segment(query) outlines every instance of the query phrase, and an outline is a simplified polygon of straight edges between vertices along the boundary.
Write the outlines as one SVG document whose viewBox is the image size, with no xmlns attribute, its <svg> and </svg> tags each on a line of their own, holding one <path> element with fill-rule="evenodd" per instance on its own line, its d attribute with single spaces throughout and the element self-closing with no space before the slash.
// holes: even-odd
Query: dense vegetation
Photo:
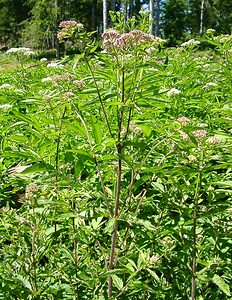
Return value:
<svg viewBox="0 0 232 300">
<path fill-rule="evenodd" d="M 59 36 L 60 40 L 72 37 L 80 53 L 73 56 L 65 56 L 61 61 L 33 60 L 33 54 L 28 48 L 12 49 L 3 56 L 0 77 L 0 154 L 1 181 L 0 186 L 0 299 L 99 299 L 192 299 L 204 300 L 231 299 L 232 266 L 231 259 L 232 237 L 231 207 L 232 181 L 231 95 L 232 39 L 229 35 L 214 36 L 211 29 L 200 41 L 190 40 L 177 48 L 166 48 L 163 40 L 155 38 L 138 30 L 128 30 L 127 34 L 120 34 L 120 26 L 104 34 L 102 44 L 97 46 L 79 23 L 63 22 Z M 209 49 L 200 52 L 201 44 Z"/>
</svg>

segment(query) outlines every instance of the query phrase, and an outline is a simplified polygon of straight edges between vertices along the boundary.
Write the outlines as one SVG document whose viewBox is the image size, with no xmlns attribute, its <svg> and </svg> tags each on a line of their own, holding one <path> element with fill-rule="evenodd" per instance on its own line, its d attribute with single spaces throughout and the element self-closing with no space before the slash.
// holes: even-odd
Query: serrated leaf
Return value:
<svg viewBox="0 0 232 300">
<path fill-rule="evenodd" d="M 152 184 L 151 184 L 154 189 L 161 192 L 164 192 L 164 187 L 161 183 L 157 182 L 152 182 Z"/>
<path fill-rule="evenodd" d="M 229 285 L 225 282 L 223 278 L 216 274 L 215 274 L 212 279 L 212 282 L 218 286 L 220 290 L 226 294 L 228 296 L 230 296 L 231 295 Z"/>
<path fill-rule="evenodd" d="M 117 276 L 117 275 L 114 274 L 111 276 L 113 280 L 113 284 L 120 290 L 122 290 L 123 286 L 123 282 L 122 279 Z"/>
<path fill-rule="evenodd" d="M 141 128 L 145 136 L 148 137 L 150 136 L 151 132 L 152 131 L 151 126 L 140 124 L 139 125 Z"/>
<path fill-rule="evenodd" d="M 32 290 L 32 288 L 30 283 L 27 279 L 20 275 L 15 276 L 21 281 L 24 286 L 25 287 L 29 289 L 31 292 Z"/>
<path fill-rule="evenodd" d="M 150 269 L 147 269 L 147 270 L 156 281 L 159 281 L 160 279 L 156 273 L 156 272 Z"/>
</svg>

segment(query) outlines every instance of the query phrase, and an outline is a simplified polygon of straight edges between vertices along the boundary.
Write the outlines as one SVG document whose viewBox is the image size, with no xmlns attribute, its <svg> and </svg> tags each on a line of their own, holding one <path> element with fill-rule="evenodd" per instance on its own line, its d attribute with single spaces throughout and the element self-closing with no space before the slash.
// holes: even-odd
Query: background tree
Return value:
<svg viewBox="0 0 232 300">
<path fill-rule="evenodd" d="M 187 21 L 186 8 L 186 2 L 183 0 L 166 0 L 168 1 L 164 2 L 163 9 L 163 15 L 162 19 L 163 23 L 163 32 L 165 37 L 168 38 L 169 44 L 170 46 L 174 46 L 177 42 L 178 41 L 183 39 L 186 33 L 187 24 L 186 19 Z"/>
<path fill-rule="evenodd" d="M 160 0 L 156 0 L 155 3 L 155 36 L 158 37 L 159 35 L 159 27 L 160 11 Z"/>
<path fill-rule="evenodd" d="M 95 30 L 100 34 L 107 29 L 108 23 L 112 28 L 112 22 L 109 17 L 108 10 L 124 12 L 125 20 L 134 16 L 138 21 L 141 8 L 148 12 L 149 8 L 149 0 L 112 0 L 111 2 L 94 0 L 0 0 L 0 47 L 27 46 L 48 49 L 56 47 L 56 34 L 59 22 L 62 20 L 69 19 L 83 23 L 87 31 L 91 30 Z M 150 19 L 155 19 L 154 26 L 151 30 L 156 36 L 160 35 L 169 40 L 169 45 L 175 45 L 180 40 L 190 35 L 197 36 L 201 32 L 210 28 L 214 28 L 217 34 L 231 34 L 232 19 L 232 1 L 216 0 L 150 0 L 155 3 L 150 5 L 152 7 Z M 204 6 L 204 10 L 200 9 Z"/>
<path fill-rule="evenodd" d="M 0 0 L 0 46 L 4 46 L 8 45 L 9 47 L 13 45 L 17 45 L 19 42 L 20 35 L 22 27 L 21 24 L 22 21 L 28 18 L 28 14 L 30 9 L 30 5 L 26 1 L 20 0 Z"/>
</svg>

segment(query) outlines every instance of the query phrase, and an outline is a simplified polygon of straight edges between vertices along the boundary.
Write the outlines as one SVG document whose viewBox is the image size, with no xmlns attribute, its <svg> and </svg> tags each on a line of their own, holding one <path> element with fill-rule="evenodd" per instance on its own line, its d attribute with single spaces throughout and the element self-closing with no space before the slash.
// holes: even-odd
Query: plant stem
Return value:
<svg viewBox="0 0 232 300">
<path fill-rule="evenodd" d="M 106 205 L 108 211 L 110 216 L 112 217 L 113 215 L 112 211 L 111 211 L 109 203 L 107 198 L 107 194 L 104 182 L 102 175 L 102 172 L 99 166 L 99 164 L 95 153 L 94 150 L 91 140 L 89 132 L 84 120 L 80 114 L 77 110 L 76 106 L 74 106 L 75 111 L 81 122 L 85 130 L 87 137 L 90 149 L 93 156 L 93 157 L 97 171 L 100 181 L 102 190 L 103 192 L 104 198 Z"/>
<path fill-rule="evenodd" d="M 122 151 L 121 136 L 123 117 L 123 107 L 121 107 L 119 115 L 118 126 L 118 130 L 117 151 L 118 157 L 117 176 L 117 180 L 116 195 L 115 199 L 114 216 L 114 224 L 112 237 L 111 244 L 110 257 L 109 266 L 109 270 L 110 270 L 114 269 L 115 265 L 114 255 L 115 253 L 115 248 L 118 230 L 118 219 L 119 207 L 121 188 L 121 180 L 122 164 L 121 157 Z M 123 106 L 125 100 L 124 93 L 125 95 L 124 76 L 124 71 L 122 71 L 122 80 L 121 99 L 122 104 Z M 108 297 L 112 297 L 112 293 L 113 281 L 111 275 L 109 278 L 108 285 Z"/>
<path fill-rule="evenodd" d="M 95 88 L 96 86 L 97 93 L 101 106 L 104 117 L 110 136 L 113 137 L 113 136 L 110 125 L 107 115 L 102 98 L 98 86 L 95 76 L 91 67 L 88 60 L 85 55 L 85 57 L 84 58 L 90 72 L 94 82 Z"/>
<path fill-rule="evenodd" d="M 59 123 L 57 130 L 58 130 L 58 134 L 56 146 L 55 163 L 55 183 L 56 195 L 57 197 L 58 189 L 58 182 L 59 164 L 59 156 L 60 148 L 61 134 L 63 122 L 63 119 L 65 115 L 66 111 L 66 105 L 63 112 L 63 113 L 60 118 Z M 54 229 L 56 233 L 57 231 L 57 225 L 55 220 L 55 222 Z"/>
<path fill-rule="evenodd" d="M 202 183 L 202 175 L 203 165 L 202 167 L 203 161 L 204 153 L 202 149 L 202 154 L 199 166 L 199 170 L 198 175 L 195 192 L 194 199 L 194 204 L 193 223 L 193 254 L 192 260 L 193 258 L 192 265 L 192 276 L 191 295 L 191 300 L 195 300 L 196 294 L 196 276 L 197 256 L 197 219 L 198 205 L 200 193 L 200 191 Z"/>
<path fill-rule="evenodd" d="M 36 240 L 35 242 L 36 236 L 37 227 L 36 220 L 35 222 L 32 226 L 32 254 L 31 252 L 32 260 L 33 276 L 32 287 L 33 285 L 33 290 L 36 295 L 35 299 L 38 300 L 41 298 L 39 297 L 41 296 L 37 295 L 38 288 L 37 290 L 37 269 L 36 252 Z M 35 216 L 34 205 L 34 199 L 32 199 L 32 205 L 33 217 Z"/>
</svg>

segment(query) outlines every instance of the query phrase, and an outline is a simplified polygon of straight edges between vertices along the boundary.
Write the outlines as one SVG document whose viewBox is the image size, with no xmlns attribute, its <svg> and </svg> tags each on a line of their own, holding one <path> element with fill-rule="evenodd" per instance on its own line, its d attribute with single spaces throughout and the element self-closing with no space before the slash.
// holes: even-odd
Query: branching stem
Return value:
<svg viewBox="0 0 232 300">
<path fill-rule="evenodd" d="M 111 138 L 112 137 L 113 137 L 112 131 L 110 125 L 107 114 L 105 108 L 100 91 L 95 76 L 88 60 L 86 56 L 84 58 L 92 77 L 94 82 L 95 88 L 96 86 L 97 93 L 100 103 L 104 117 L 106 124 L 107 127 Z"/>
</svg>

